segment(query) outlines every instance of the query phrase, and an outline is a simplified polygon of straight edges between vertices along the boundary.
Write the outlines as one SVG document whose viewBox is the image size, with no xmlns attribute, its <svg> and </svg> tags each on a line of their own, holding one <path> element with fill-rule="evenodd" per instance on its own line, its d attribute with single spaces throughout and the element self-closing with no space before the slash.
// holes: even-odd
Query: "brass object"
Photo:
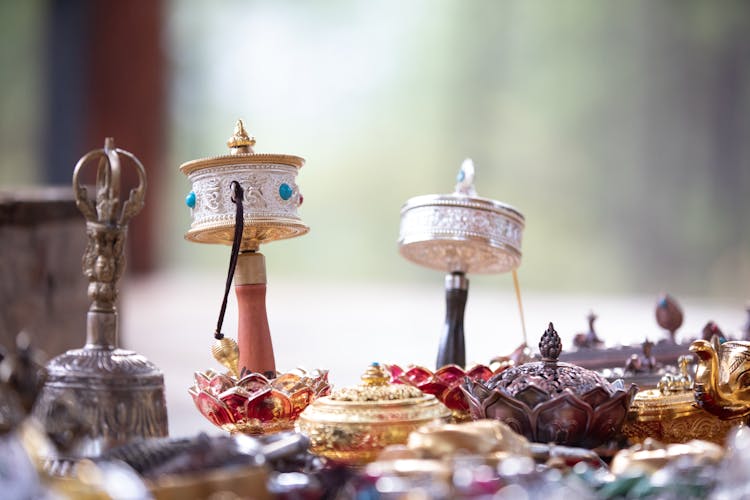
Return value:
<svg viewBox="0 0 750 500">
<path fill-rule="evenodd" d="M 683 462 L 689 462 L 694 465 L 703 464 L 718 464 L 724 456 L 724 449 L 716 444 L 698 440 L 692 440 L 682 444 L 664 444 L 652 439 L 648 439 L 643 442 L 617 453 L 613 459 L 610 468 L 611 472 L 618 475 L 628 473 L 653 473 L 664 467 L 671 462 L 679 460 Z"/>
<path fill-rule="evenodd" d="M 699 407 L 696 403 L 693 391 L 693 378 L 690 374 L 690 356 L 682 356 L 678 359 L 680 374 L 665 374 L 659 382 L 657 388 L 641 391 L 637 393 L 628 413 L 622 432 L 632 443 L 639 443 L 651 438 L 664 443 L 684 443 L 695 439 L 709 441 L 723 446 L 730 429 L 741 423 L 743 419 L 722 420 Z"/>
<path fill-rule="evenodd" d="M 388 376 L 379 365 L 373 364 L 362 377 L 362 382 L 356 387 L 339 389 L 330 396 L 319 398 L 303 411 L 296 423 L 296 429 L 310 438 L 312 451 L 327 458 L 351 464 L 362 464 L 373 461 L 380 451 L 389 445 L 406 443 L 410 432 L 435 419 L 448 419 L 451 411 L 431 395 L 426 395 L 414 387 L 408 385 L 388 383 Z"/>
<path fill-rule="evenodd" d="M 77 205 L 85 217 L 88 243 L 83 259 L 83 272 L 89 281 L 88 294 L 92 301 L 87 317 L 87 339 L 84 348 L 68 351 L 47 363 L 48 377 L 32 413 L 62 448 L 60 459 L 73 459 L 98 456 L 107 449 L 138 439 L 167 435 L 167 416 L 162 373 L 144 357 L 134 352 L 118 348 L 118 314 L 116 306 L 119 279 L 125 266 L 124 250 L 128 221 L 142 209 L 146 187 L 146 175 L 143 165 L 129 152 L 116 148 L 113 139 L 107 137 L 103 149 L 89 152 L 79 160 L 72 177 Z M 138 185 L 127 193 L 121 193 L 121 159 L 127 159 L 137 174 Z M 91 163 L 96 163 L 96 184 L 93 200 L 82 183 L 83 172 Z"/>
<path fill-rule="evenodd" d="M 429 423 L 412 432 L 409 437 L 407 445 L 410 449 L 419 452 L 422 458 L 431 458 L 442 459 L 454 456 L 468 454 L 484 456 L 500 453 L 531 457 L 530 444 L 527 439 L 513 431 L 510 427 L 499 421 L 486 419 L 457 424 Z"/>
<path fill-rule="evenodd" d="M 702 408 L 722 419 L 733 419 L 745 417 L 750 415 L 750 341 L 728 341 L 721 343 L 718 336 L 714 336 L 710 342 L 705 340 L 696 340 L 691 344 L 690 349 L 698 358 L 698 366 L 695 377 L 695 399 Z"/>
<path fill-rule="evenodd" d="M 637 444 L 651 437 L 665 443 L 683 443 L 695 439 L 705 440 L 718 444 L 723 444 L 729 431 L 735 426 L 741 424 L 744 419 L 722 420 L 697 406 L 692 389 L 664 393 L 658 389 L 649 389 L 636 394 L 621 432 L 632 442 Z"/>
<path fill-rule="evenodd" d="M 239 378 L 240 376 L 238 364 L 239 362 L 239 350 L 236 340 L 226 337 L 221 338 L 223 339 L 215 339 L 211 348 L 212 354 L 217 361 L 223 366 L 229 370 L 234 377 Z"/>
</svg>

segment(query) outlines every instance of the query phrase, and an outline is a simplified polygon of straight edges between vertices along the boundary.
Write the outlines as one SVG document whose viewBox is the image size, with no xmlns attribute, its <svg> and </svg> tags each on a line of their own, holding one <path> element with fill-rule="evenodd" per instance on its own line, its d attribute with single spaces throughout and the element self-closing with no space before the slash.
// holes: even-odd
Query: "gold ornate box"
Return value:
<svg viewBox="0 0 750 500">
<path fill-rule="evenodd" d="M 330 396 L 319 398 L 304 410 L 296 422 L 296 429 L 310 438 L 312 452 L 327 458 L 351 464 L 362 464 L 373 461 L 383 448 L 389 445 L 406 443 L 411 432 L 424 424 L 437 419 L 446 420 L 450 415 L 451 411 L 432 395 L 425 394 L 415 387 L 401 384 L 389 384 L 387 375 L 378 364 L 374 363 L 362 377 L 362 382 L 356 387 L 339 389 Z"/>
</svg>

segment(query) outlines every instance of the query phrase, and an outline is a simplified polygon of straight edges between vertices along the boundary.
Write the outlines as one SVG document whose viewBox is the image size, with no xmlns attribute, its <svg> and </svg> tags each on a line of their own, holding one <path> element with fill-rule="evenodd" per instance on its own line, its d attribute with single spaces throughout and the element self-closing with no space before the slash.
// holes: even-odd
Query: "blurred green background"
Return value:
<svg viewBox="0 0 750 500">
<path fill-rule="evenodd" d="M 184 160 L 224 153 L 235 120 L 242 117 L 258 142 L 255 151 L 296 154 L 308 160 L 298 180 L 306 200 L 300 213 L 312 231 L 302 238 L 272 244 L 265 248 L 271 279 L 310 281 L 442 282 L 442 277 L 404 261 L 397 253 L 399 207 L 411 196 L 452 191 L 457 170 L 465 156 L 475 159 L 479 194 L 515 205 L 527 218 L 520 278 L 525 289 L 619 294 L 669 292 L 741 301 L 750 298 L 750 3 L 741 1 L 481 1 L 415 0 L 410 1 L 161 1 L 157 50 L 163 57 L 163 155 L 146 169 L 159 180 L 149 194 L 154 245 L 149 251 L 134 241 L 131 252 L 153 252 L 152 270 L 225 272 L 229 249 L 189 244 L 181 238 L 190 221 L 183 199 L 190 187 L 177 168 Z M 4 187 L 54 182 L 70 177 L 76 159 L 97 144 L 79 143 L 50 152 L 49 110 L 63 102 L 74 106 L 67 91 L 49 92 L 61 70 L 70 78 L 80 69 L 73 64 L 51 71 L 65 44 L 50 48 L 49 33 L 67 27 L 60 2 L 35 0 L 0 4 L 0 182 Z M 476 279 L 509 288 L 508 276 Z M 127 72 L 121 77 L 136 86 L 141 75 Z M 57 132 L 71 126 L 57 112 Z M 131 37 L 139 38 L 139 25 L 132 24 Z M 143 2 L 124 2 L 137 11 Z"/>
</svg>

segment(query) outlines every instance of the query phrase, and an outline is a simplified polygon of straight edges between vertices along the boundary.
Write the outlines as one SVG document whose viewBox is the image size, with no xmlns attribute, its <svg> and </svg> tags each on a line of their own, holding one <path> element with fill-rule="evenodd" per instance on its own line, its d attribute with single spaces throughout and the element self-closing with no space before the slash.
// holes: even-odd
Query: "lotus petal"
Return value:
<svg viewBox="0 0 750 500">
<path fill-rule="evenodd" d="M 586 434 L 593 416 L 593 409 L 573 393 L 566 389 L 561 395 L 542 404 L 535 409 L 536 431 L 535 440 L 539 442 L 552 442 L 565 445 L 576 445 L 586 438 Z"/>
<path fill-rule="evenodd" d="M 254 395 L 248 400 L 247 407 L 247 417 L 257 419 L 263 422 L 271 421 L 272 419 L 291 418 L 293 411 L 293 406 L 288 396 L 281 392 L 272 388 L 268 388 Z"/>
<path fill-rule="evenodd" d="M 465 373 L 467 377 L 473 380 L 478 380 L 487 381 L 493 374 L 491 369 L 485 365 L 475 365 Z"/>
<path fill-rule="evenodd" d="M 456 411 L 469 411 L 469 405 L 462 387 L 457 385 L 444 392 L 441 401 L 450 409 Z"/>
<path fill-rule="evenodd" d="M 235 381 L 230 377 L 226 375 L 222 374 L 215 374 L 211 379 L 208 386 L 205 390 L 214 396 L 217 396 L 227 390 L 235 386 Z"/>
<path fill-rule="evenodd" d="M 239 387 L 243 387 L 250 394 L 254 393 L 267 387 L 269 387 L 270 383 L 268 379 L 263 375 L 259 373 L 250 373 L 239 380 L 237 384 Z"/>
<path fill-rule="evenodd" d="M 464 370 L 455 364 L 450 364 L 442 367 L 434 373 L 434 378 L 444 383 L 449 386 L 455 383 L 460 383 L 465 378 L 466 374 Z"/>
<path fill-rule="evenodd" d="M 420 366 L 416 366 L 411 368 L 404 373 L 403 377 L 407 380 L 413 385 L 417 386 L 428 381 L 433 378 L 433 373 L 429 370 Z"/>
<path fill-rule="evenodd" d="M 194 373 L 194 378 L 195 384 L 199 390 L 204 390 L 208 388 L 211 380 L 211 376 L 207 373 L 198 371 Z"/>
<path fill-rule="evenodd" d="M 391 377 L 391 382 L 394 383 L 402 376 L 404 372 L 402 368 L 400 366 L 396 365 L 385 365 L 386 369 L 390 373 Z"/>
<path fill-rule="evenodd" d="M 299 383 L 303 377 L 295 373 L 286 373 L 270 381 L 271 386 L 276 389 L 283 392 L 290 393 L 297 389 Z"/>
<path fill-rule="evenodd" d="M 619 391 L 608 401 L 602 404 L 595 410 L 593 419 L 588 434 L 589 439 L 585 442 L 587 446 L 596 446 L 610 439 L 614 434 L 620 430 L 627 415 L 631 400 L 636 390 L 633 390 L 631 395 L 631 391 Z"/>
<path fill-rule="evenodd" d="M 545 391 L 533 385 L 529 385 L 520 391 L 515 395 L 515 399 L 520 401 L 530 408 L 534 408 L 538 405 L 550 399 L 550 395 Z"/>
<path fill-rule="evenodd" d="M 293 416 L 299 415 L 310 403 L 312 399 L 313 395 L 312 390 L 308 387 L 304 387 L 289 396 L 292 406 L 292 410 Z"/>
<path fill-rule="evenodd" d="M 443 397 L 444 393 L 448 390 L 448 386 L 444 383 L 437 381 L 429 381 L 416 386 L 424 393 L 433 395 L 440 400 L 443 401 Z"/>
<path fill-rule="evenodd" d="M 248 392 L 240 387 L 232 387 L 221 394 L 216 398 L 224 403 L 233 416 L 234 421 L 239 421 L 244 419 L 246 415 L 246 407 L 248 400 Z"/>
<path fill-rule="evenodd" d="M 588 392 L 580 396 L 580 399 L 590 405 L 594 409 L 607 401 L 612 397 L 608 391 L 604 387 L 598 386 Z"/>
<path fill-rule="evenodd" d="M 481 402 L 483 418 L 489 418 L 500 420 L 509 426 L 517 433 L 527 436 L 533 435 L 534 423 L 531 419 L 533 415 L 529 407 L 499 390 L 493 390 L 489 396 Z"/>
<path fill-rule="evenodd" d="M 191 393 L 195 404 L 198 410 L 201 414 L 215 425 L 221 427 L 235 422 L 231 413 L 224 403 L 206 392 L 202 391 L 196 394 Z"/>
</svg>

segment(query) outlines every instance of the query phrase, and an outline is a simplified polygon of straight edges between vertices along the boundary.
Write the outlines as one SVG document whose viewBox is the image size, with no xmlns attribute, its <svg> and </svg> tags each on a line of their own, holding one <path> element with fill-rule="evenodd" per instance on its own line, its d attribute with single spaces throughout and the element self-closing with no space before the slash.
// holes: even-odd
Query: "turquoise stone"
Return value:
<svg viewBox="0 0 750 500">
<path fill-rule="evenodd" d="M 186 205 L 190 208 L 194 208 L 196 203 L 196 196 L 195 192 L 192 191 L 186 196 L 185 201 Z"/>
<path fill-rule="evenodd" d="M 282 183 L 279 187 L 279 196 L 285 201 L 290 199 L 293 193 L 293 189 L 287 184 L 286 183 Z"/>
</svg>

